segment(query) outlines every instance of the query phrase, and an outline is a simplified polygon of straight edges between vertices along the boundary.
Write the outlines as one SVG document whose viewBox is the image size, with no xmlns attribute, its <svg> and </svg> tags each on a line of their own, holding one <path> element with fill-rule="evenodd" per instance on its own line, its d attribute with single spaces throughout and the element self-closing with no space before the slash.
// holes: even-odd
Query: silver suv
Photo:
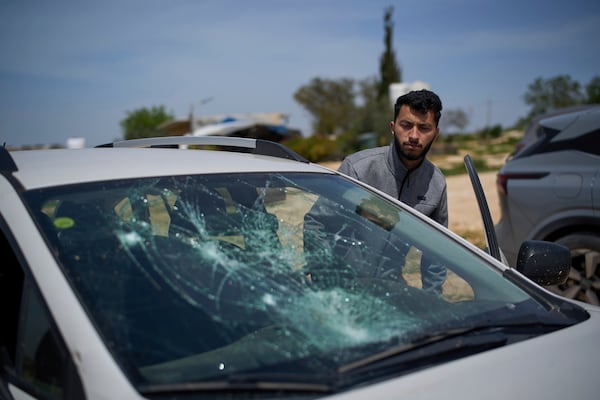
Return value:
<svg viewBox="0 0 600 400">
<path fill-rule="evenodd" d="M 555 292 L 567 297 L 595 304 L 600 304 L 600 125 L 600 105 L 577 110 L 571 110 L 536 121 L 535 139 L 513 154 L 498 174 L 497 185 L 501 210 L 501 219 L 496 227 L 499 243 L 510 265 L 516 265 L 518 247 L 523 240 L 531 239 L 557 242 L 570 248 L 572 257 L 572 268 L 567 282 L 552 288 Z"/>
</svg>

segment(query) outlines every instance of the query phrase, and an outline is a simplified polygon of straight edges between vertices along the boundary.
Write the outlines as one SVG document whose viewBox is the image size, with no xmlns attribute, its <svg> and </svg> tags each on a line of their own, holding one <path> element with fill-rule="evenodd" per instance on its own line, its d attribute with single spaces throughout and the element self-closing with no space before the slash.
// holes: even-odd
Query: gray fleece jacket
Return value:
<svg viewBox="0 0 600 400">
<path fill-rule="evenodd" d="M 447 192 L 445 176 L 436 166 L 426 159 L 415 169 L 409 171 L 401 162 L 396 151 L 396 141 L 392 140 L 392 145 L 363 150 L 346 157 L 340 166 L 338 170 L 343 173 L 370 185 L 398 199 L 446 227 L 448 226 Z"/>
</svg>

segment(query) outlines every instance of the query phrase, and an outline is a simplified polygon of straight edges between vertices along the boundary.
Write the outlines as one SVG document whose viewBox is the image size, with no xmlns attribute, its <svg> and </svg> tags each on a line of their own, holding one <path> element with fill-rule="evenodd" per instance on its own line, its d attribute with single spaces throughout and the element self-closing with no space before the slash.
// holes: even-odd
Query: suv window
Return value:
<svg viewBox="0 0 600 400">
<path fill-rule="evenodd" d="M 568 150 L 575 150 L 594 155 L 600 155 L 600 146 L 598 146 L 598 142 L 600 139 L 600 130 L 595 130 L 579 136 L 572 139 L 553 142 L 551 141 L 559 132 L 549 128 L 540 127 L 540 131 L 544 132 L 540 135 L 540 139 L 514 156 L 514 158 L 520 158 L 536 154 L 547 153 Z"/>
</svg>

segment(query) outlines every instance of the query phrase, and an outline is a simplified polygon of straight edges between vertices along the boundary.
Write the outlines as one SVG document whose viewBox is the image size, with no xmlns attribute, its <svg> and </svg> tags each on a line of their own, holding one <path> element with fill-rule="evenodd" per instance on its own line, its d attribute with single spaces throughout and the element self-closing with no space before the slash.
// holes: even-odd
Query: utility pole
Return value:
<svg viewBox="0 0 600 400">
<path fill-rule="evenodd" d="M 195 118 L 194 115 L 194 104 L 193 102 L 190 106 L 189 121 L 189 133 L 193 133 L 195 129 L 194 122 Z M 213 96 L 209 96 L 199 101 L 198 104 L 201 106 L 208 103 L 214 99 L 214 97 Z"/>
</svg>

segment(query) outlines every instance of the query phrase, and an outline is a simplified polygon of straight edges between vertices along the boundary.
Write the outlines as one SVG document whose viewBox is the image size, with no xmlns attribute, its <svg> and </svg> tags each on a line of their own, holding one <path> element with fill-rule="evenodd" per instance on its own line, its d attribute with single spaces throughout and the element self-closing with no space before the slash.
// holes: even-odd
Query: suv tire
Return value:
<svg viewBox="0 0 600 400">
<path fill-rule="evenodd" d="M 554 241 L 569 248 L 571 252 L 571 269 L 567 281 L 563 284 L 550 287 L 549 289 L 555 293 L 565 297 L 597 305 L 600 305 L 600 238 L 597 234 L 590 232 L 583 232 L 571 234 L 560 238 Z"/>
</svg>

